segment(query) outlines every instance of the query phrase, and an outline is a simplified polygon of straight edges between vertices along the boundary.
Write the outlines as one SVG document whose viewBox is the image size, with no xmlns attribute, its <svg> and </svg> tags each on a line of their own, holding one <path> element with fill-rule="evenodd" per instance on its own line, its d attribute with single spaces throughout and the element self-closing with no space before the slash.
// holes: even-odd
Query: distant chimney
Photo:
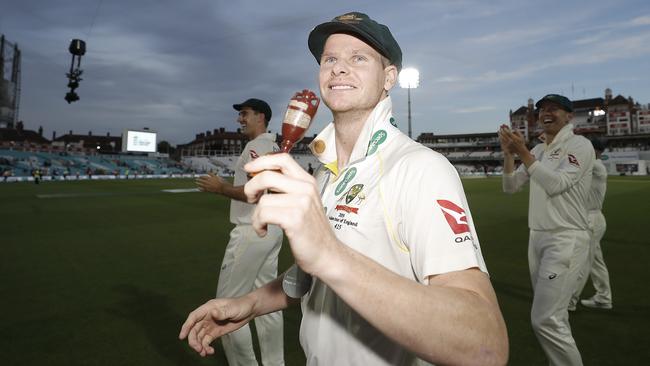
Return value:
<svg viewBox="0 0 650 366">
<path fill-rule="evenodd" d="M 69 135 L 72 135 L 73 133 L 73 131 L 71 130 L 69 130 Z"/>
<path fill-rule="evenodd" d="M 107 132 L 106 135 L 108 137 L 110 137 L 110 132 Z"/>
<path fill-rule="evenodd" d="M 53 131 L 52 136 L 52 140 L 53 142 L 56 138 L 56 131 Z"/>
<path fill-rule="evenodd" d="M 147 127 L 143 127 L 143 130 L 147 131 L 150 129 Z"/>
<path fill-rule="evenodd" d="M 39 126 L 38 132 L 39 136 L 43 136 L 43 130 L 42 126 Z"/>
<path fill-rule="evenodd" d="M 196 134 L 195 138 L 197 141 L 200 137 L 200 134 Z"/>
<path fill-rule="evenodd" d="M 213 131 L 213 135 L 217 135 L 219 132 L 219 130 L 215 128 Z"/>
<path fill-rule="evenodd" d="M 220 127 L 219 129 L 220 133 L 225 133 L 225 128 L 224 127 Z"/>
<path fill-rule="evenodd" d="M 237 133 L 241 133 L 241 128 L 237 128 Z"/>
<path fill-rule="evenodd" d="M 209 137 L 211 136 L 211 131 L 209 130 L 207 131 L 206 132 L 206 136 Z"/>
<path fill-rule="evenodd" d="M 16 124 L 16 130 L 21 131 L 24 129 L 24 125 L 22 121 L 18 121 Z"/>
<path fill-rule="evenodd" d="M 88 136 L 92 136 L 92 131 L 89 131 L 88 134 Z"/>
</svg>

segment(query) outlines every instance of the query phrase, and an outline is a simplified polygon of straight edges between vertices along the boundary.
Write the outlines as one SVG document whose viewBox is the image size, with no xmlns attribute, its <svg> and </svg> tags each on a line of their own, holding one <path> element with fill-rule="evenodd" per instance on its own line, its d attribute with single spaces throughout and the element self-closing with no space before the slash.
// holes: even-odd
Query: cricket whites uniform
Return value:
<svg viewBox="0 0 650 366">
<path fill-rule="evenodd" d="M 588 216 L 591 233 L 589 259 L 585 266 L 580 271 L 584 276 L 573 295 L 572 303 L 576 304 L 583 289 L 590 275 L 596 292 L 592 299 L 598 303 L 605 304 L 612 304 L 612 297 L 608 270 L 604 261 L 600 242 L 606 230 L 606 221 L 602 212 L 602 208 L 606 193 L 607 177 L 607 170 L 600 159 L 595 159 L 591 187 L 589 194 L 587 207 L 589 211 Z"/>
<path fill-rule="evenodd" d="M 231 199 L 230 222 L 236 225 L 230 234 L 230 239 L 225 252 L 220 272 L 216 297 L 223 298 L 242 296 L 271 281 L 277 277 L 278 255 L 281 247 L 283 236 L 282 230 L 277 226 L 269 224 L 267 236 L 259 237 L 253 229 L 251 218 L 255 205 Z M 282 312 L 280 311 L 254 318 L 259 341 L 263 365 L 284 365 L 283 348 L 283 323 Z M 246 325 L 235 332 L 222 336 L 223 347 L 230 366 L 241 365 L 258 365 L 254 352 L 250 328 Z M 264 133 L 247 143 L 236 165 L 233 186 L 242 186 L 248 181 L 247 174 L 243 168 L 245 164 L 260 156 L 279 150 L 275 140 L 275 134 Z"/>
<path fill-rule="evenodd" d="M 581 266 L 588 259 L 589 227 L 586 203 L 591 184 L 595 154 L 591 144 L 586 138 L 573 134 L 573 124 L 567 124 L 558 133 L 550 144 L 538 144 L 531 151 L 536 160 L 528 169 L 522 163 L 514 173 L 503 175 L 503 191 L 509 193 L 517 192 L 525 183 L 530 182 L 529 211 L 528 223 L 530 230 L 528 253 L 529 267 L 534 295 L 531 316 L 533 329 L 551 365 L 582 365 L 581 357 L 571 332 L 567 308 L 578 279 Z"/>
<path fill-rule="evenodd" d="M 392 104 L 390 98 L 386 98 L 376 106 L 366 122 L 352 152 L 349 165 L 339 172 L 337 168 L 334 125 L 330 124 L 315 138 L 310 147 L 322 164 L 316 173 L 325 213 L 337 238 L 345 244 L 400 275 L 424 285 L 428 285 L 428 276 L 476 267 L 487 273 L 472 219 L 461 182 L 455 169 L 443 156 L 413 141 L 391 124 Z M 303 316 L 300 332 L 300 341 L 306 355 L 308 365 L 411 365 L 422 361 L 378 331 L 353 310 L 319 279 L 314 278 L 310 290 L 302 299 Z M 399 296 L 399 288 L 385 296 Z"/>
</svg>

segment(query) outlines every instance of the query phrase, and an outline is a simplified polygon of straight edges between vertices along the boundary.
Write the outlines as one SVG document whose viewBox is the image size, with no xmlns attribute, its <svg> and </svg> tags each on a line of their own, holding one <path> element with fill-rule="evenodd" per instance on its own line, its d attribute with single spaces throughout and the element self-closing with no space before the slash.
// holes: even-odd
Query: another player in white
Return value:
<svg viewBox="0 0 650 366">
<path fill-rule="evenodd" d="M 601 241 L 606 230 L 606 221 L 602 211 L 603 204 L 605 197 L 607 185 L 607 170 L 602 162 L 601 157 L 604 148 L 602 143 L 598 140 L 592 141 L 596 155 L 593 172 L 592 183 L 588 199 L 589 219 L 589 223 L 591 231 L 590 250 L 589 260 L 581 271 L 582 277 L 578 284 L 578 287 L 574 293 L 569 309 L 574 309 L 586 283 L 590 275 L 596 292 L 591 298 L 580 300 L 581 304 L 586 307 L 602 309 L 612 309 L 612 297 L 608 270 L 604 260 L 601 245 Z"/>
<path fill-rule="evenodd" d="M 266 132 L 271 116 L 271 109 L 266 102 L 259 99 L 251 98 L 240 104 L 236 104 L 232 107 L 239 112 L 238 119 L 242 131 L 250 140 L 244 148 L 236 164 L 234 181 L 232 185 L 220 177 L 212 174 L 196 180 L 200 190 L 218 194 L 231 198 L 230 221 L 237 226 L 230 232 L 230 239 L 225 252 L 220 271 L 216 298 L 232 298 L 243 295 L 274 280 L 277 276 L 278 255 L 282 244 L 283 237 L 282 230 L 274 225 L 269 225 L 267 235 L 263 237 L 257 235 L 252 226 L 252 213 L 256 206 L 245 202 L 244 185 L 248 180 L 244 165 L 260 156 L 279 150 L 275 140 L 275 135 Z M 283 346 L 283 321 L 282 312 L 278 311 L 256 318 L 255 322 L 263 365 L 268 366 L 284 365 Z M 232 366 L 238 365 L 247 366 L 258 365 L 254 351 L 250 329 L 247 325 L 236 331 L 221 338 L 228 362 Z"/>
<path fill-rule="evenodd" d="M 530 232 L 528 251 L 529 268 L 534 294 L 531 315 L 533 329 L 551 365 L 582 365 L 581 356 L 572 335 L 568 317 L 568 305 L 578 277 L 580 267 L 576 264 L 585 261 L 588 255 L 589 229 L 586 205 L 588 192 L 590 188 L 594 157 L 594 152 L 590 142 L 584 137 L 573 134 L 573 125 L 569 123 L 573 116 L 571 103 L 565 96 L 549 94 L 535 103 L 539 110 L 539 120 L 544 132 L 544 143 L 538 144 L 529 152 L 524 137 L 517 131 L 512 131 L 505 125 L 498 131 L 504 158 L 503 191 L 509 193 L 515 192 L 530 181 L 529 216 L 528 221 Z M 514 171 L 514 154 L 520 157 L 522 164 Z"/>
</svg>

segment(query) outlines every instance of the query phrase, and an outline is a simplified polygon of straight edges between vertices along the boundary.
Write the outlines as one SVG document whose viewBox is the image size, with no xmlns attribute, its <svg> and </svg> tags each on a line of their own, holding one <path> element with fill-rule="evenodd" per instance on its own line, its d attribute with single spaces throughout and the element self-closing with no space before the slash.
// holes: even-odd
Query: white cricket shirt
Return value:
<svg viewBox="0 0 650 366">
<path fill-rule="evenodd" d="M 233 186 L 242 186 L 247 183 L 248 179 L 247 173 L 243 168 L 245 164 L 260 156 L 273 152 L 279 151 L 279 148 L 275 141 L 277 136 L 273 133 L 263 133 L 247 143 L 237 161 L 235 170 Z M 242 224 L 249 224 L 253 223 L 251 218 L 255 205 L 236 200 L 231 200 L 230 213 L 230 222 L 237 225 Z"/>
<path fill-rule="evenodd" d="M 533 230 L 558 230 L 562 229 L 583 230 L 588 230 L 587 205 L 587 199 L 592 179 L 592 171 L 595 158 L 595 153 L 589 140 L 573 133 L 573 125 L 568 122 L 558 133 L 550 144 L 542 143 L 535 146 L 531 151 L 536 160 L 527 170 L 523 163 L 512 173 L 503 175 L 503 191 L 509 193 L 513 193 L 521 189 L 524 184 L 530 181 L 529 211 L 528 220 L 529 228 Z"/>
<path fill-rule="evenodd" d="M 592 181 L 588 197 L 587 209 L 590 211 L 601 211 L 605 197 L 606 192 L 607 178 L 608 174 L 606 168 L 600 159 L 596 159 L 594 163 L 592 178 Z"/>
<path fill-rule="evenodd" d="M 476 267 L 486 272 L 477 236 L 461 182 L 455 169 L 443 156 L 413 141 L 391 124 L 392 104 L 389 97 L 376 106 L 366 122 L 354 147 L 348 166 L 341 171 L 337 171 L 334 125 L 330 124 L 316 137 L 310 146 L 315 155 L 323 164 L 316 173 L 326 214 L 337 238 L 347 245 L 402 276 L 426 285 L 428 276 Z M 357 314 L 320 280 L 314 278 L 311 289 L 302 299 L 302 319 L 300 338 L 309 365 L 410 365 L 416 362 L 415 356 L 386 337 Z M 399 289 L 394 289 L 388 296 L 399 296 Z"/>
</svg>

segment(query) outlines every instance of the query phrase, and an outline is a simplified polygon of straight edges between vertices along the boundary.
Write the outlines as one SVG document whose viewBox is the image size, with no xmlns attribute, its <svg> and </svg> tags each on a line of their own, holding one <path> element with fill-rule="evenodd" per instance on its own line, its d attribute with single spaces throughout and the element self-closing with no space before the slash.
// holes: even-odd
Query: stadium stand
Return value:
<svg viewBox="0 0 650 366">
<path fill-rule="evenodd" d="M 0 149 L 0 176 L 8 176 L 7 181 L 17 181 L 30 180 L 36 171 L 46 180 L 89 179 L 87 178 L 101 179 L 106 177 L 117 178 L 139 177 L 158 178 L 175 175 L 192 174 L 198 172 L 190 167 L 167 158 L 157 157 L 120 155 L 94 155 L 44 152 L 40 151 L 23 151 Z"/>
</svg>

